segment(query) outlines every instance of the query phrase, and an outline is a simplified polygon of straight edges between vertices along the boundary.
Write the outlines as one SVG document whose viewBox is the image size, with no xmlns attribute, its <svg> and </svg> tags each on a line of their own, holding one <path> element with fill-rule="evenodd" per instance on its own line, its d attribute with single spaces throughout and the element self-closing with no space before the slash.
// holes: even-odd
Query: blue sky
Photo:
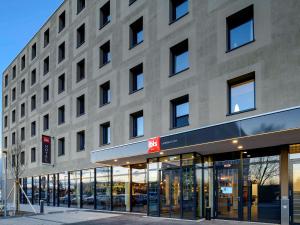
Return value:
<svg viewBox="0 0 300 225">
<path fill-rule="evenodd" d="M 0 66 L 1 76 L 4 70 L 25 46 L 35 34 L 47 20 L 50 16 L 59 6 L 64 0 L 3 0 L 0 5 Z M 2 100 L 2 85 L 0 85 L 0 97 Z M 2 128 L 2 118 L 0 124 Z M 0 137 L 0 144 L 2 140 Z M 2 109 L 1 112 L 2 115 Z"/>
</svg>

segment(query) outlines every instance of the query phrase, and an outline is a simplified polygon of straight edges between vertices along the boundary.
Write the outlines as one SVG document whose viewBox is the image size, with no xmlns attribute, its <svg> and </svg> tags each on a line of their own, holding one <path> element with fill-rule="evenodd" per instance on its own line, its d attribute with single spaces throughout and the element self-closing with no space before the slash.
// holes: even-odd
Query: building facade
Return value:
<svg viewBox="0 0 300 225">
<path fill-rule="evenodd" d="M 146 213 L 153 216 L 193 219 L 204 218 L 208 212 L 215 218 L 290 224 L 300 223 L 299 209 L 300 175 L 300 94 L 297 90 L 300 83 L 300 32 L 299 17 L 300 3 L 296 0 L 281 1 L 237 0 L 157 0 L 153 1 L 139 0 L 66 0 L 62 4 L 3 73 L 3 149 L 9 151 L 20 142 L 25 147 L 19 162 L 27 167 L 21 181 L 30 200 L 35 204 L 44 199 L 48 205 Z M 42 134 L 51 142 L 51 158 L 46 164 L 43 158 Z M 26 199 L 22 194 L 21 201 L 26 204 Z"/>
</svg>

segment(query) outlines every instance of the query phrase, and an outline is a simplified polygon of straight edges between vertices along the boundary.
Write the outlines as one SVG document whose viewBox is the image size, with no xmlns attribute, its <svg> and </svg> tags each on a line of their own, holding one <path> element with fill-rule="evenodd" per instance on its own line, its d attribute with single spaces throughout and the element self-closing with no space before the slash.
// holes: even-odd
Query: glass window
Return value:
<svg viewBox="0 0 300 225">
<path fill-rule="evenodd" d="M 171 11 L 170 20 L 171 23 L 174 22 L 182 17 L 188 13 L 188 0 L 171 0 L 170 3 L 170 8 L 171 6 L 170 13 Z"/>
<path fill-rule="evenodd" d="M 132 129 L 131 133 L 131 137 L 139 137 L 144 135 L 144 122 L 143 111 L 138 112 L 133 114 L 131 114 L 131 127 L 132 125 L 131 129 Z"/>
<path fill-rule="evenodd" d="M 85 0 L 77 0 L 77 14 L 79 14 L 85 7 Z"/>
<path fill-rule="evenodd" d="M 135 68 L 130 69 L 130 93 L 131 93 L 135 92 L 144 88 L 144 81 L 143 68 L 143 64 L 140 64 L 134 67 Z"/>
<path fill-rule="evenodd" d="M 32 202 L 33 199 L 32 196 L 33 198 L 33 188 L 32 190 L 33 186 L 32 177 L 28 177 L 27 179 L 27 183 L 26 192 L 28 198 L 31 203 L 33 204 L 33 200 Z"/>
<path fill-rule="evenodd" d="M 227 18 L 227 26 L 228 32 L 227 30 L 228 38 L 228 50 L 232 50 L 248 43 L 253 41 L 254 39 L 254 28 L 253 9 L 253 5 L 250 6 L 232 15 Z"/>
<path fill-rule="evenodd" d="M 48 205 L 50 206 L 54 206 L 55 204 L 54 198 L 55 190 L 55 175 L 51 174 L 53 175 L 49 175 L 49 181 L 48 196 Z"/>
<path fill-rule="evenodd" d="M 253 74 L 252 78 L 235 82 L 229 82 L 230 90 L 230 114 L 236 113 L 248 110 L 250 110 L 255 108 L 255 83 L 254 76 Z"/>
<path fill-rule="evenodd" d="M 113 202 L 113 210 L 118 211 L 130 211 L 130 193 L 129 172 L 129 168 L 121 167 L 113 167 L 113 186 L 112 190 Z"/>
<path fill-rule="evenodd" d="M 110 122 L 106 122 L 108 123 L 105 123 L 101 125 L 100 124 L 101 134 L 100 141 L 100 145 L 104 145 L 112 143 L 111 142 L 111 137 L 110 130 L 111 132 Z"/>
<path fill-rule="evenodd" d="M 105 83 L 100 86 L 100 106 L 103 106 L 110 103 L 111 101 L 111 94 L 110 81 L 109 81 Z"/>
<path fill-rule="evenodd" d="M 107 64 L 111 61 L 111 57 L 110 46 L 110 41 L 107 42 L 100 47 L 100 68 Z"/>
<path fill-rule="evenodd" d="M 65 123 L 65 106 L 64 105 L 58 108 L 58 125 L 60 125 L 64 123 Z"/>
<path fill-rule="evenodd" d="M 74 171 L 69 173 L 70 179 L 70 191 L 69 189 L 70 197 L 70 207 L 80 208 L 81 205 L 80 200 L 80 187 L 81 189 L 80 182 L 80 171 Z"/>
<path fill-rule="evenodd" d="M 65 28 L 66 20 L 66 12 L 65 11 L 63 12 L 59 15 L 59 27 L 58 25 L 59 29 L 59 33 L 60 32 Z"/>
<path fill-rule="evenodd" d="M 44 87 L 43 90 L 43 103 L 45 103 L 49 101 L 49 85 L 48 85 Z"/>
<path fill-rule="evenodd" d="M 42 175 L 40 178 L 40 191 L 41 199 L 42 201 L 43 199 L 46 204 L 48 200 L 47 188 L 48 190 L 48 176 L 46 175 Z"/>
<path fill-rule="evenodd" d="M 77 77 L 76 81 L 78 82 L 84 79 L 85 77 L 85 59 L 83 59 L 77 63 Z"/>
<path fill-rule="evenodd" d="M 94 208 L 94 169 L 90 169 L 86 170 L 82 170 L 82 207 L 85 208 Z"/>
<path fill-rule="evenodd" d="M 78 97 L 77 100 L 77 117 L 82 116 L 85 112 L 85 95 L 82 95 Z"/>
<path fill-rule="evenodd" d="M 66 172 L 58 174 L 58 194 L 58 206 L 68 207 L 68 174 L 69 173 Z"/>
<path fill-rule="evenodd" d="M 43 65 L 44 71 L 43 70 L 44 74 L 45 76 L 49 71 L 49 67 L 50 69 L 49 64 L 49 55 L 48 57 L 44 59 Z"/>
<path fill-rule="evenodd" d="M 34 69 L 33 71 L 32 69 L 31 76 L 31 85 L 34 85 L 36 82 L 36 69 Z"/>
<path fill-rule="evenodd" d="M 43 125 L 44 131 L 49 130 L 49 114 L 45 114 L 47 115 L 44 115 L 43 120 Z"/>
<path fill-rule="evenodd" d="M 36 95 L 33 95 L 31 98 L 31 111 L 35 110 L 36 108 Z"/>
<path fill-rule="evenodd" d="M 31 148 L 31 160 L 32 164 L 34 162 L 36 162 L 36 148 L 32 147 L 34 148 Z"/>
<path fill-rule="evenodd" d="M 170 49 L 171 51 L 171 75 L 174 75 L 188 69 L 189 67 L 189 57 L 188 44 L 188 40 L 186 40 L 174 46 Z"/>
<path fill-rule="evenodd" d="M 59 139 L 58 140 L 58 156 L 61 156 L 65 154 L 65 138 L 64 137 Z"/>
<path fill-rule="evenodd" d="M 37 177 L 33 177 L 33 204 L 39 205 L 40 196 L 39 187 L 39 180 L 40 180 L 38 176 Z"/>
<path fill-rule="evenodd" d="M 36 134 L 36 121 L 33 121 L 31 124 L 31 137 L 34 137 Z"/>
<path fill-rule="evenodd" d="M 61 92 L 65 91 L 65 74 L 63 74 L 59 76 L 58 79 L 58 94 L 63 93 Z"/>
<path fill-rule="evenodd" d="M 60 44 L 58 48 L 58 63 L 59 63 L 65 59 L 65 42 L 64 42 Z"/>
<path fill-rule="evenodd" d="M 177 128 L 189 125 L 189 101 L 188 96 L 185 96 L 181 97 L 171 101 L 172 106 L 173 110 L 172 128 Z"/>
<path fill-rule="evenodd" d="M 159 196 L 158 198 L 159 192 L 159 175 L 158 171 L 159 167 L 159 164 L 156 159 L 150 159 L 148 165 L 148 193 L 149 203 L 148 201 L 149 207 L 149 215 L 152 216 L 158 216 L 159 214 Z"/>
<path fill-rule="evenodd" d="M 81 131 L 77 132 L 77 151 L 83 151 L 85 148 L 85 131 Z"/>
<path fill-rule="evenodd" d="M 147 166 L 145 163 L 143 164 L 132 165 L 132 183 L 131 185 L 132 189 L 131 194 L 132 192 L 132 211 L 135 212 L 146 213 L 147 211 L 147 169 L 146 171 Z"/>
<path fill-rule="evenodd" d="M 82 24 L 77 30 L 77 48 L 81 46 L 85 41 L 85 24 Z"/>
<path fill-rule="evenodd" d="M 139 44 L 143 42 L 143 17 L 142 17 L 130 25 L 130 48 L 132 48 Z"/>
<path fill-rule="evenodd" d="M 110 9 L 110 1 L 109 1 L 103 5 L 100 9 L 100 29 L 107 25 L 111 20 Z"/>
<path fill-rule="evenodd" d="M 33 60 L 36 56 L 36 43 L 34 43 L 31 48 L 31 60 Z"/>
<path fill-rule="evenodd" d="M 104 210 L 110 210 L 111 208 L 111 167 L 103 167 L 101 168 L 96 168 L 96 195 L 97 205 L 97 209 Z"/>
<path fill-rule="evenodd" d="M 50 36 L 49 27 L 44 33 L 44 49 L 47 45 L 48 47 L 48 45 L 50 41 Z"/>
</svg>

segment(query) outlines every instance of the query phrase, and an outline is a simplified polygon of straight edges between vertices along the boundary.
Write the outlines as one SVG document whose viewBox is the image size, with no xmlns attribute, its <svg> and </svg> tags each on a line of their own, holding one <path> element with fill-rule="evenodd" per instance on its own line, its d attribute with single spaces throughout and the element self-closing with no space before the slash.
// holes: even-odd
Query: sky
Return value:
<svg viewBox="0 0 300 225">
<path fill-rule="evenodd" d="M 63 1 L 64 0 L 3 0 L 0 5 L 0 67 L 1 77 L 3 72 L 12 61 L 20 52 L 31 39 L 38 31 L 47 20 Z M 2 103 L 2 85 L 0 85 L 0 99 Z M 0 127 L 2 127 L 2 108 L 0 114 Z M 0 143 L 2 143 L 2 134 L 0 131 Z"/>
</svg>

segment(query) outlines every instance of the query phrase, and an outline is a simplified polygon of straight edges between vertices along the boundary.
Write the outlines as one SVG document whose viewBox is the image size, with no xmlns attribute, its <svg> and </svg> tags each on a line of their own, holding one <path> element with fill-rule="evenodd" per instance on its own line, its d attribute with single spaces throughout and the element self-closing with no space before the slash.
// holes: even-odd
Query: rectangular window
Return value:
<svg viewBox="0 0 300 225">
<path fill-rule="evenodd" d="M 50 41 L 50 36 L 49 27 L 44 33 L 44 48 L 47 47 Z"/>
<path fill-rule="evenodd" d="M 33 95 L 31 98 L 31 111 L 34 111 L 36 108 L 36 95 Z"/>
<path fill-rule="evenodd" d="M 25 115 L 25 103 L 22 103 L 21 106 L 21 117 L 24 117 Z"/>
<path fill-rule="evenodd" d="M 254 72 L 249 74 L 245 75 L 229 81 L 228 83 L 229 89 L 229 113 L 232 114 L 241 112 L 255 109 L 255 76 Z"/>
<path fill-rule="evenodd" d="M 36 162 L 36 148 L 32 147 L 34 148 L 31 148 L 31 163 Z"/>
<path fill-rule="evenodd" d="M 59 94 L 65 91 L 65 74 L 63 74 L 59 76 L 58 79 L 58 94 Z"/>
<path fill-rule="evenodd" d="M 172 47 L 170 50 L 171 56 L 171 64 L 170 62 L 171 70 L 171 75 L 176 75 L 176 74 L 186 70 L 189 68 L 189 55 L 188 44 L 188 40 L 185 40 Z"/>
<path fill-rule="evenodd" d="M 24 54 L 21 59 L 21 70 L 23 70 L 24 69 L 26 64 L 26 59 Z"/>
<path fill-rule="evenodd" d="M 43 64 L 43 68 L 44 70 L 43 71 L 45 76 L 49 71 L 49 55 L 48 57 L 44 59 Z"/>
<path fill-rule="evenodd" d="M 100 47 L 100 67 L 102 67 L 107 64 L 111 61 L 111 57 L 110 46 L 110 41 L 107 42 Z"/>
<path fill-rule="evenodd" d="M 31 72 L 31 85 L 34 85 L 36 82 L 36 69 L 33 69 Z"/>
<path fill-rule="evenodd" d="M 22 127 L 21 130 L 21 141 L 24 141 L 25 139 L 25 127 Z"/>
<path fill-rule="evenodd" d="M 43 116 L 43 130 L 45 131 L 49 130 L 49 114 L 47 114 Z"/>
<path fill-rule="evenodd" d="M 31 124 L 31 137 L 34 137 L 36 134 L 36 121 L 33 121 Z"/>
<path fill-rule="evenodd" d="M 77 151 L 83 151 L 85 148 L 85 132 L 84 130 L 82 131 L 77 132 Z"/>
<path fill-rule="evenodd" d="M 85 41 L 85 24 L 82 24 L 77 30 L 77 48 L 81 46 Z"/>
<path fill-rule="evenodd" d="M 34 43 L 31 48 L 31 60 L 32 60 L 36 57 L 37 53 L 36 43 Z"/>
<path fill-rule="evenodd" d="M 133 93 L 140 90 L 144 88 L 144 81 L 143 68 L 143 64 L 140 64 L 134 67 L 135 68 L 130 69 L 130 93 Z"/>
<path fill-rule="evenodd" d="M 64 105 L 58 108 L 58 123 L 59 125 L 65 123 L 65 106 Z"/>
<path fill-rule="evenodd" d="M 129 0 L 129 6 L 133 4 L 133 3 L 137 1 L 138 0 Z"/>
<path fill-rule="evenodd" d="M 16 75 L 16 66 L 14 66 L 12 70 L 12 79 L 15 79 Z"/>
<path fill-rule="evenodd" d="M 24 78 L 21 82 L 21 89 L 20 87 L 21 91 L 21 95 L 22 94 L 24 93 L 26 88 L 25 84 L 25 80 Z"/>
<path fill-rule="evenodd" d="M 16 111 L 14 109 L 12 112 L 12 122 L 13 124 L 16 120 Z"/>
<path fill-rule="evenodd" d="M 82 116 L 85 112 L 85 97 L 86 96 L 82 95 L 81 96 L 77 98 L 77 117 Z"/>
<path fill-rule="evenodd" d="M 15 101 L 16 99 L 16 88 L 13 88 L 12 91 L 12 101 Z"/>
<path fill-rule="evenodd" d="M 8 105 L 8 95 L 5 95 L 4 100 L 4 104 L 6 108 Z"/>
<path fill-rule="evenodd" d="M 189 1 L 187 0 L 170 0 L 170 23 L 172 23 L 176 21 L 181 18 L 187 14 L 188 14 L 189 6 Z"/>
<path fill-rule="evenodd" d="M 57 32 L 61 32 L 65 27 L 66 23 L 66 15 L 65 11 L 63 12 L 59 15 L 59 25 L 58 23 L 59 31 Z"/>
<path fill-rule="evenodd" d="M 139 44 L 143 42 L 143 16 L 136 21 L 130 25 L 130 48 L 132 48 Z"/>
<path fill-rule="evenodd" d="M 111 94 L 110 83 L 109 81 L 105 83 L 100 86 L 100 106 L 103 106 L 110 103 L 111 101 Z"/>
<path fill-rule="evenodd" d="M 76 81 L 79 82 L 85 78 L 85 59 L 82 59 L 82 60 L 78 62 L 76 67 L 77 71 L 76 74 L 77 72 L 77 76 Z"/>
<path fill-rule="evenodd" d="M 177 128 L 187 126 L 189 125 L 189 96 L 187 95 L 173 100 L 171 101 L 172 113 L 171 127 L 173 128 Z"/>
<path fill-rule="evenodd" d="M 58 141 L 58 156 L 66 155 L 65 154 L 65 138 L 63 137 L 64 138 L 59 138 Z"/>
<path fill-rule="evenodd" d="M 229 51 L 244 45 L 253 41 L 254 41 L 254 28 L 253 5 L 252 5 L 226 18 L 227 26 L 227 50 Z"/>
<path fill-rule="evenodd" d="M 14 153 L 12 156 L 12 161 L 11 165 L 12 163 L 12 168 L 14 168 L 16 163 L 16 158 Z"/>
<path fill-rule="evenodd" d="M 4 127 L 6 128 L 8 125 L 8 116 L 5 116 L 4 119 Z"/>
<path fill-rule="evenodd" d="M 77 14 L 79 14 L 85 7 L 85 0 L 77 0 Z"/>
<path fill-rule="evenodd" d="M 137 137 L 143 136 L 144 134 L 144 122 L 143 111 L 139 111 L 139 112 L 134 113 L 130 115 L 131 119 L 131 136 L 132 138 Z"/>
<path fill-rule="evenodd" d="M 23 165 L 25 164 L 25 153 L 23 150 L 20 155 L 20 164 Z"/>
<path fill-rule="evenodd" d="M 108 121 L 107 123 L 101 124 L 100 127 L 100 145 L 106 145 L 111 143 L 110 125 L 110 124 Z"/>
<path fill-rule="evenodd" d="M 110 1 L 109 1 L 103 5 L 100 9 L 100 29 L 107 25 L 111 20 L 110 9 Z"/>
<path fill-rule="evenodd" d="M 49 85 L 48 85 L 44 87 L 43 90 L 43 102 L 45 103 L 49 101 Z"/>
<path fill-rule="evenodd" d="M 16 135 L 14 131 L 12 134 L 12 144 L 13 146 L 16 142 Z"/>
<path fill-rule="evenodd" d="M 62 62 L 65 58 L 65 42 L 64 42 L 60 44 L 58 48 L 58 63 Z"/>
<path fill-rule="evenodd" d="M 8 74 L 6 74 L 5 77 L 5 87 L 9 86 L 8 85 Z"/>
<path fill-rule="evenodd" d="M 8 138 L 6 136 L 4 139 L 4 148 L 7 148 L 8 146 Z"/>
</svg>

